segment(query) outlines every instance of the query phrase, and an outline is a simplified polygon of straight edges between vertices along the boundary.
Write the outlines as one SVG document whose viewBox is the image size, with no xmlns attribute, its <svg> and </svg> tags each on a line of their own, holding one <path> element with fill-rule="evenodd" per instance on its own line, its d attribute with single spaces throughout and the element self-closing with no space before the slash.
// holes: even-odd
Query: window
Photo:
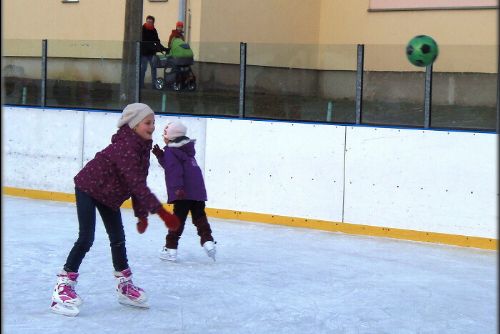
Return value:
<svg viewBox="0 0 500 334">
<path fill-rule="evenodd" d="M 370 0 L 369 5 L 369 11 L 380 11 L 403 10 L 424 10 L 455 9 L 491 9 L 498 8 L 498 4 L 496 0 Z"/>
</svg>

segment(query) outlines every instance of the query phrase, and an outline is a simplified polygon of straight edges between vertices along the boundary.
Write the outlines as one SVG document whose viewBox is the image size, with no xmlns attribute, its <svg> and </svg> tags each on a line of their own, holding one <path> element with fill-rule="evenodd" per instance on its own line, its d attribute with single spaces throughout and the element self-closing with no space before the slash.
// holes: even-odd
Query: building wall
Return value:
<svg viewBox="0 0 500 334">
<path fill-rule="evenodd" d="M 187 11 L 187 21 L 189 32 L 188 31 L 189 43 L 198 42 L 201 40 L 200 34 L 201 34 L 202 3 L 202 0 L 186 0 L 187 4 L 186 3 Z"/>
<path fill-rule="evenodd" d="M 77 40 L 123 40 L 123 27 L 125 15 L 125 1 L 121 0 L 83 0 L 77 3 L 63 3 L 59 0 L 52 1 L 42 0 L 10 0 L 2 2 L 3 39 L 31 39 L 35 40 L 50 39 Z"/>
<path fill-rule="evenodd" d="M 295 0 L 265 0 L 243 1 L 211 0 L 202 2 L 202 23 L 201 40 L 205 42 L 232 42 L 306 44 L 317 44 L 319 35 L 319 25 L 318 18 L 320 11 L 320 1 L 316 0 L 311 1 Z"/>
<path fill-rule="evenodd" d="M 366 54 L 365 66 L 369 69 L 391 66 L 393 70 L 415 70 L 403 57 L 405 44 L 414 36 L 424 34 L 432 36 L 437 42 L 440 48 L 440 54 L 434 66 L 434 71 L 469 72 L 476 72 L 496 73 L 497 69 L 498 29 L 497 30 L 498 9 L 404 11 L 368 12 L 369 1 L 359 0 L 346 1 L 340 0 L 321 0 L 319 44 L 363 44 L 371 46 L 371 50 L 365 50 Z"/>
<path fill-rule="evenodd" d="M 471 10 L 449 10 L 368 12 L 368 1 L 362 0 L 345 1 L 341 0 L 256 0 L 252 1 L 198 0 L 187 0 L 188 10 L 191 14 L 192 41 L 209 42 L 234 42 L 312 44 L 404 44 L 413 36 L 419 34 L 429 34 L 443 45 L 497 45 L 497 9 Z M 63 3 L 59 1 L 31 0 L 3 0 L 3 39 L 58 39 L 81 40 L 123 40 L 124 0 L 87 0 L 76 3 Z M 179 0 L 170 0 L 166 2 L 152 2 L 144 0 L 144 17 L 150 14 L 157 18 L 157 27 L 161 40 L 168 39 L 169 31 L 173 29 L 178 17 Z"/>
<path fill-rule="evenodd" d="M 3 8 L 3 40 L 12 40 L 7 42 L 11 49 L 18 45 L 20 40 L 27 40 L 37 46 L 42 39 L 55 40 L 60 40 L 59 44 L 67 47 L 70 42 L 79 41 L 90 41 L 94 43 L 99 43 L 99 56 L 112 57 L 121 56 L 121 42 L 124 38 L 125 0 L 83 0 L 77 3 L 63 3 L 59 0 L 54 1 L 38 0 L 11 0 L 2 2 Z M 143 16 L 145 21 L 146 15 L 154 15 L 156 25 L 161 42 L 167 44 L 171 30 L 175 28 L 175 23 L 178 19 L 179 0 L 170 0 L 166 2 L 154 2 L 144 1 Z M 20 51 L 33 53 L 31 45 L 25 45 Z M 63 46 L 61 53 L 65 52 Z"/>
<path fill-rule="evenodd" d="M 497 27 L 498 9 L 446 10 L 406 11 L 368 12 L 369 2 L 364 0 L 353 0 L 349 1 L 337 0 L 321 0 L 320 29 L 319 44 L 349 44 L 353 43 L 368 44 L 406 44 L 411 37 L 420 34 L 426 34 L 434 37 L 441 45 L 497 45 Z"/>
<path fill-rule="evenodd" d="M 197 61 L 234 64 L 239 62 L 239 42 L 248 42 L 248 64 L 275 67 L 335 70 L 356 70 L 356 44 L 365 44 L 365 71 L 422 71 L 407 61 L 405 54 L 405 46 L 409 39 L 418 34 L 428 34 L 435 38 L 440 48 L 439 56 L 434 66 L 434 72 L 455 72 L 496 73 L 498 65 L 497 19 L 498 9 L 406 11 L 369 11 L 369 2 L 364 0 L 343 1 L 339 0 L 256 0 L 252 1 L 198 0 L 187 0 L 189 38 Z M 3 28 L 5 44 L 4 56 L 41 56 L 40 39 L 49 39 L 49 49 L 54 57 L 117 59 L 121 57 L 125 5 L 123 0 L 87 0 L 76 3 L 63 3 L 59 1 L 47 1 L 9 0 L 3 2 Z M 144 0 L 144 18 L 149 14 L 156 16 L 156 25 L 161 39 L 165 44 L 179 14 L 179 0 L 170 0 L 166 2 L 152 2 Z"/>
</svg>

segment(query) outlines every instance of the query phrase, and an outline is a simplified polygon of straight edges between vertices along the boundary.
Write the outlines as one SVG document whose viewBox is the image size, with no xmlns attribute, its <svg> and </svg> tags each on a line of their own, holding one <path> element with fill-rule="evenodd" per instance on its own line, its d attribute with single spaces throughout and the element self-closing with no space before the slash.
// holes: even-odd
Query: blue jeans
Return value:
<svg viewBox="0 0 500 334">
<path fill-rule="evenodd" d="M 114 210 L 98 202 L 90 196 L 79 189 L 75 188 L 77 211 L 79 226 L 79 233 L 78 238 L 70 252 L 67 258 L 66 264 L 64 266 L 64 270 L 68 272 L 78 272 L 80 266 L 86 254 L 90 249 L 94 241 L 96 222 L 96 207 L 101 216 L 110 241 L 113 266 L 116 271 L 121 271 L 129 268 L 126 252 L 125 241 L 125 237 L 120 210 Z"/>
<path fill-rule="evenodd" d="M 141 58 L 140 85 L 141 88 L 144 88 L 145 75 L 147 70 L 148 64 L 150 65 L 151 69 L 151 73 L 153 88 L 157 78 L 156 68 L 154 58 L 155 56 L 151 55 L 147 56 L 142 54 Z"/>
</svg>

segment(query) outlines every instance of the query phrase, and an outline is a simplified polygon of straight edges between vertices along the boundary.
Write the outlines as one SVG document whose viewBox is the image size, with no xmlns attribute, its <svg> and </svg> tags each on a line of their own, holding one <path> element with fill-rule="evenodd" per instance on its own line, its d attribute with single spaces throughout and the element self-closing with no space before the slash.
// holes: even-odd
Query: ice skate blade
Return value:
<svg viewBox="0 0 500 334">
<path fill-rule="evenodd" d="M 207 256 L 213 260 L 214 262 L 216 261 L 215 252 L 216 251 L 207 251 Z"/>
<path fill-rule="evenodd" d="M 68 305 L 70 305 L 78 307 L 82 305 L 83 301 L 80 297 L 76 299 L 69 300 L 65 302 L 66 301 L 61 300 L 59 296 L 55 295 L 53 295 L 52 298 L 52 302 L 59 304 Z"/>
<path fill-rule="evenodd" d="M 54 302 L 53 301 L 50 307 L 51 311 L 57 314 L 63 315 L 65 316 L 74 317 L 78 315 L 80 311 L 78 307 L 74 305 L 62 304 Z"/>
<path fill-rule="evenodd" d="M 143 309 L 149 308 L 149 305 L 146 301 L 142 302 L 138 302 L 132 301 L 129 299 L 125 297 L 121 296 L 118 297 L 118 302 L 123 305 L 128 306 L 139 308 L 145 308 Z"/>
<path fill-rule="evenodd" d="M 159 257 L 162 261 L 175 263 L 176 261 L 177 263 L 177 259 L 173 259 L 166 257 L 164 257 L 160 255 Z"/>
</svg>

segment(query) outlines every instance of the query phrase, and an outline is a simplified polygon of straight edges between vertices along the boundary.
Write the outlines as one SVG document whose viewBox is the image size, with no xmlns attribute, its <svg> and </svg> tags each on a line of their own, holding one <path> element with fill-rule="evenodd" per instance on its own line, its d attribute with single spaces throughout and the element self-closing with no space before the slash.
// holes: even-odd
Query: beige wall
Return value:
<svg viewBox="0 0 500 334">
<path fill-rule="evenodd" d="M 405 46 L 413 36 L 424 34 L 432 36 L 438 42 L 440 53 L 433 70 L 445 72 L 449 71 L 478 72 L 495 73 L 497 69 L 497 51 L 498 47 L 497 30 L 498 10 L 493 9 L 483 10 L 444 10 L 422 11 L 368 12 L 369 1 L 361 0 L 321 0 L 320 29 L 319 44 L 363 44 L 367 45 L 365 52 L 365 64 L 368 69 L 385 69 L 398 71 L 413 70 L 417 69 L 407 62 L 404 54 Z"/>
<path fill-rule="evenodd" d="M 3 2 L 3 54 L 10 56 L 28 56 L 39 57 L 41 53 L 41 39 L 49 39 L 49 57 L 88 58 L 106 58 L 119 59 L 122 55 L 122 42 L 124 34 L 125 0 L 82 0 L 77 3 L 63 3 L 59 0 L 11 0 Z M 170 0 L 166 2 L 151 2 L 144 0 L 143 22 L 147 15 L 153 15 L 156 20 L 156 26 L 161 41 L 166 47 L 171 30 L 175 28 L 175 24 L 178 19 L 178 12 L 179 0 Z"/>
<path fill-rule="evenodd" d="M 384 12 L 369 12 L 369 2 L 365 0 L 291 0 L 256 0 L 252 1 L 198 0 L 202 2 L 202 9 L 200 40 L 202 44 L 200 52 L 201 59 L 228 63 L 237 61 L 238 43 L 248 42 L 248 63 L 258 65 L 320 69 L 353 69 L 357 44 L 365 44 L 365 66 L 366 70 L 391 71 L 423 71 L 407 62 L 404 47 L 412 37 L 421 34 L 431 35 L 437 42 L 441 51 L 433 70 L 444 72 L 472 72 L 495 73 L 497 69 L 497 20 L 498 10 L 451 10 Z M 226 46 L 221 49 L 230 51 L 218 52 L 220 45 L 220 41 Z"/>
<path fill-rule="evenodd" d="M 432 36 L 440 45 L 498 45 L 497 34 L 497 28 L 498 10 L 491 9 L 483 10 L 442 10 L 420 11 L 376 12 L 368 12 L 368 0 L 321 0 L 320 31 L 319 44 L 398 44 L 405 45 L 414 35 L 425 34 Z"/>
<path fill-rule="evenodd" d="M 77 3 L 63 3 L 59 0 L 8 0 L 2 1 L 3 9 L 2 15 L 3 33 L 3 39 L 30 39 L 39 40 L 43 39 L 80 40 L 94 40 L 121 41 L 124 37 L 125 0 L 82 0 Z M 153 15 L 156 20 L 156 25 L 161 41 L 167 43 L 171 29 L 175 29 L 175 23 L 178 18 L 178 12 L 179 0 L 170 0 L 166 2 L 152 2 L 145 0 L 143 12 L 144 22 L 147 15 Z"/>
<path fill-rule="evenodd" d="M 404 53 L 406 43 L 417 34 L 429 34 L 439 43 L 440 53 L 434 67 L 436 71 L 496 73 L 497 69 L 497 20 L 498 10 L 451 10 L 384 12 L 368 12 L 369 0 L 258 0 L 186 0 L 189 17 L 190 41 L 198 60 L 225 63 L 237 63 L 239 59 L 239 42 L 248 42 L 248 63 L 258 65 L 318 69 L 341 69 L 352 70 L 355 66 L 356 44 L 366 44 L 365 62 L 366 70 L 395 71 L 417 71 L 422 70 L 409 64 Z M 58 0 L 4 0 L 3 4 L 3 39 L 27 39 L 35 41 L 29 48 L 23 48 L 21 43 L 8 43 L 3 55 L 39 56 L 38 39 L 60 40 L 58 50 L 50 49 L 61 56 L 99 58 L 119 58 L 121 54 L 120 42 L 123 38 L 124 0 L 82 0 L 78 3 L 66 4 Z M 170 0 L 166 2 L 152 2 L 144 0 L 144 19 L 148 13 L 156 17 L 156 24 L 162 43 L 166 43 L 178 17 L 179 0 Z M 107 43 L 95 42 L 100 40 L 111 42 Z"/>
<path fill-rule="evenodd" d="M 248 1 L 206 0 L 202 2 L 201 35 L 201 42 L 227 42 L 268 43 L 307 44 L 317 44 L 319 35 L 319 24 L 318 19 L 320 8 L 320 0 L 254 0 Z"/>
<path fill-rule="evenodd" d="M 78 3 L 63 3 L 59 0 L 3 0 L 2 7 L 3 39 L 38 39 L 99 40 L 123 40 L 123 25 L 125 14 L 125 2 L 121 0 L 83 0 Z"/>
<path fill-rule="evenodd" d="M 321 4 L 319 0 L 262 0 L 242 1 L 210 0 L 201 2 L 200 58 L 209 61 L 216 61 L 224 63 L 230 63 L 239 62 L 239 42 L 246 42 L 248 46 L 248 64 L 273 66 L 317 68 L 317 46 L 319 34 L 319 23 L 318 18 Z"/>
<path fill-rule="evenodd" d="M 202 0 L 186 0 L 187 4 L 187 21 L 189 32 L 188 31 L 189 42 L 200 41 L 201 24 L 202 6 Z"/>
</svg>

